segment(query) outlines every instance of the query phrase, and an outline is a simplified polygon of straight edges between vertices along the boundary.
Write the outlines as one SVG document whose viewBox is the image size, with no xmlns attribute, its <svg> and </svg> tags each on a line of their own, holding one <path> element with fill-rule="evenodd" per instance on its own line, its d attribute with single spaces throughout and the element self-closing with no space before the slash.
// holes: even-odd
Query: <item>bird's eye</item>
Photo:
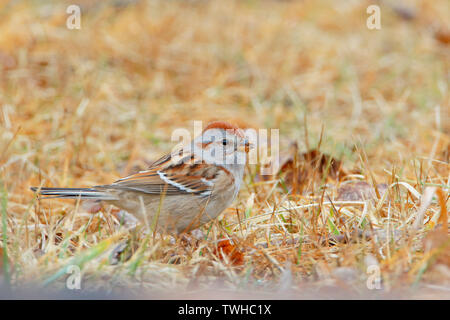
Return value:
<svg viewBox="0 0 450 320">
<path fill-rule="evenodd" d="M 223 146 L 226 146 L 228 143 L 229 142 L 225 139 L 223 139 L 222 142 Z"/>
</svg>

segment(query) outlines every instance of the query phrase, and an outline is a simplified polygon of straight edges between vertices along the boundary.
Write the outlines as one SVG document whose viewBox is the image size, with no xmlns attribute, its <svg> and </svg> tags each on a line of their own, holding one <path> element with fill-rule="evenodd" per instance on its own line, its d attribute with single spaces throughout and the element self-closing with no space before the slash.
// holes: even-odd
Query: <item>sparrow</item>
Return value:
<svg viewBox="0 0 450 320">
<path fill-rule="evenodd" d="M 218 217 L 225 209 L 229 207 L 238 194 L 242 181 L 248 152 L 252 146 L 246 138 L 243 131 L 234 125 L 221 121 L 209 123 L 201 134 L 186 145 L 175 149 L 150 165 L 148 169 L 120 179 L 111 184 L 94 186 L 89 188 L 44 188 L 32 187 L 31 189 L 43 198 L 63 198 L 100 201 L 114 205 L 135 217 L 140 223 L 154 223 L 158 230 L 179 233 L 190 231 Z"/>
</svg>

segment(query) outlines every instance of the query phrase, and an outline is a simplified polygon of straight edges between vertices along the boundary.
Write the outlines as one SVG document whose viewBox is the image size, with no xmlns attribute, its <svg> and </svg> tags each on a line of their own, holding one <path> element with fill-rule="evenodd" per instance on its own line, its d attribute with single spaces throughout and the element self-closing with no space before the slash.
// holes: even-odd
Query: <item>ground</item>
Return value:
<svg viewBox="0 0 450 320">
<path fill-rule="evenodd" d="M 447 0 L 425 1 L 379 1 L 381 30 L 366 27 L 368 1 L 77 1 L 81 8 L 80 30 L 66 27 L 68 1 L 46 1 L 8 2 L 0 4 L 0 143 L 1 248 L 0 279 L 2 287 L 48 293 L 68 287 L 74 266 L 81 271 L 81 291 L 90 293 L 156 297 L 275 297 L 298 298 L 321 297 L 367 297 L 450 298 L 450 255 L 448 231 L 450 123 L 449 118 L 450 4 Z M 245 128 L 278 129 L 281 171 L 271 176 L 262 176 L 258 165 L 247 166 L 244 184 L 235 203 L 216 220 L 190 235 L 176 236 L 143 231 L 135 254 L 126 262 L 110 265 L 109 251 L 130 235 L 120 224 L 115 207 L 105 206 L 95 213 L 75 200 L 38 200 L 29 188 L 33 186 L 79 187 L 110 183 L 118 178 L 141 169 L 175 146 L 170 136 L 175 129 L 185 128 L 193 132 L 193 121 L 227 120 Z"/>
</svg>

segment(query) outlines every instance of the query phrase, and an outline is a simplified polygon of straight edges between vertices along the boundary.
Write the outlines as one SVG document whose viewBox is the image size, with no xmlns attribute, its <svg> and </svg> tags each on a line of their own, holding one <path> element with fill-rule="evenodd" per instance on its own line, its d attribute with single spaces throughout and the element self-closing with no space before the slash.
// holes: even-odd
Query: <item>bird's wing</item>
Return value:
<svg viewBox="0 0 450 320">
<path fill-rule="evenodd" d="M 152 164 L 149 169 L 118 180 L 111 185 L 101 186 L 105 188 L 143 192 L 149 194 L 164 194 L 168 195 L 191 194 L 195 194 L 207 197 L 211 195 L 216 179 L 223 175 L 223 168 L 213 165 L 207 164 L 190 156 L 184 158 L 179 161 L 172 161 L 171 155 L 164 157 Z"/>
</svg>

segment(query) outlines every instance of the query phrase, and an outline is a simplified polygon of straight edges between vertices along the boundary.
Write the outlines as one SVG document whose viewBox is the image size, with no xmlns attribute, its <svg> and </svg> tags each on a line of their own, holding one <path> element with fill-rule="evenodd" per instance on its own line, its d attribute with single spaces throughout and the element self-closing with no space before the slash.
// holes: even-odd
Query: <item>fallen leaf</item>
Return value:
<svg viewBox="0 0 450 320">
<path fill-rule="evenodd" d="M 89 233 L 94 233 L 99 231 L 102 223 L 102 219 L 97 216 L 93 217 L 88 226 L 86 231 Z"/>
<path fill-rule="evenodd" d="M 434 35 L 435 39 L 439 41 L 441 44 L 448 45 L 450 44 L 450 31 L 448 28 L 440 27 L 435 31 Z"/>
<path fill-rule="evenodd" d="M 447 146 L 442 152 L 441 157 L 442 155 L 442 160 L 448 163 L 449 161 L 450 163 L 450 143 L 448 143 Z"/>
<path fill-rule="evenodd" d="M 280 165 L 279 176 L 284 177 L 284 182 L 290 189 L 293 194 L 301 193 L 310 185 L 312 181 L 320 182 L 325 178 L 330 178 L 334 179 L 343 177 L 347 174 L 342 166 L 342 162 L 327 154 L 323 153 L 316 149 L 314 149 L 301 153 L 298 152 L 298 144 L 295 142 L 290 145 L 288 154 L 283 156 Z"/>
<path fill-rule="evenodd" d="M 244 261 L 244 256 L 242 252 L 233 244 L 232 244 L 230 240 L 223 240 L 218 243 L 217 247 L 218 248 L 214 250 L 214 254 L 218 256 L 222 260 L 224 260 L 224 255 L 226 255 L 229 261 L 234 265 L 242 265 Z"/>
</svg>

